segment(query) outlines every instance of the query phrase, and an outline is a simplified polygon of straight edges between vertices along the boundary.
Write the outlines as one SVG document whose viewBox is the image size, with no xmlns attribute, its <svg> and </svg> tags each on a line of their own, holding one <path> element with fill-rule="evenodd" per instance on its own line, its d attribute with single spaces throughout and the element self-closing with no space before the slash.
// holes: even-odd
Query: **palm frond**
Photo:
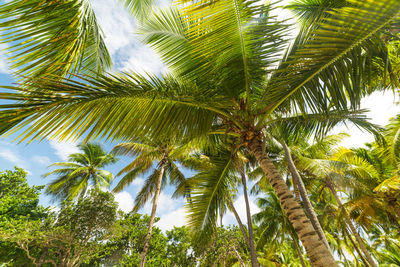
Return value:
<svg viewBox="0 0 400 267">
<path fill-rule="evenodd" d="M 199 242 L 206 242 L 211 240 L 204 237 L 214 235 L 216 228 L 216 224 L 219 214 L 223 208 L 226 198 L 229 197 L 230 188 L 232 187 L 232 183 L 235 179 L 232 176 L 235 169 L 233 165 L 233 160 L 229 151 L 221 151 L 219 155 L 214 155 L 211 160 L 213 167 L 207 170 L 201 171 L 192 178 L 193 182 L 191 183 L 192 187 L 190 192 L 191 196 L 186 204 L 188 224 L 197 237 Z"/>
<path fill-rule="evenodd" d="M 305 140 L 312 137 L 318 140 L 322 140 L 332 129 L 339 125 L 343 125 L 352 124 L 359 128 L 367 131 L 377 136 L 377 138 L 382 138 L 380 131 L 382 128 L 369 122 L 365 114 L 368 110 L 354 110 L 350 111 L 336 110 L 330 110 L 329 112 L 316 114 L 299 114 L 294 116 L 279 118 L 268 123 L 270 124 L 271 132 L 275 132 L 278 137 L 283 139 L 288 143 L 294 142 L 295 143 L 300 139 Z"/>
<path fill-rule="evenodd" d="M 77 138 L 86 135 L 84 142 L 98 137 L 113 140 L 129 140 L 155 138 L 161 139 L 174 136 L 178 139 L 185 137 L 197 136 L 207 133 L 211 126 L 216 114 L 230 117 L 223 109 L 227 102 L 216 95 L 212 91 L 200 90 L 194 86 L 175 79 L 171 77 L 160 78 L 152 77 L 148 79 L 139 75 L 124 73 L 124 74 L 94 77 L 80 77 L 82 82 L 70 80 L 61 83 L 56 80 L 48 80 L 36 81 L 32 86 L 41 90 L 33 90 L 10 86 L 6 88 L 17 92 L 13 93 L 0 93 L 0 98 L 8 100 L 21 101 L 10 104 L 0 104 L 0 134 L 13 133 L 24 128 L 22 141 L 29 137 L 32 140 L 45 137 L 62 139 Z M 218 105 L 209 105 L 210 99 L 216 100 L 220 99 Z"/>
<path fill-rule="evenodd" d="M 128 9 L 132 15 L 141 20 L 145 19 L 146 17 L 150 12 L 155 2 L 154 0 L 118 0 L 124 4 L 124 7 Z"/>
<path fill-rule="evenodd" d="M 189 26 L 187 32 L 191 49 L 191 55 L 197 62 L 201 62 L 201 76 L 209 75 L 220 84 L 219 90 L 227 96 L 238 98 L 243 93 L 248 101 L 251 93 L 261 88 L 265 79 L 266 71 L 277 63 L 281 52 L 287 41 L 283 36 L 288 32 L 288 27 L 283 23 L 277 23 L 276 18 L 271 15 L 272 6 L 260 4 L 255 1 L 237 0 L 223 0 L 211 1 L 194 1 L 187 5 L 183 4 L 180 10 L 184 20 Z M 180 3 L 189 2 L 184 0 Z"/>
<path fill-rule="evenodd" d="M 76 73 L 80 71 L 94 71 L 100 73 L 110 68 L 111 64 L 111 59 L 104 42 L 102 33 L 90 4 L 89 0 L 68 0 L 53 1 L 31 0 L 15 0 L 1 5 L 0 12 L 0 19 L 4 20 L 0 23 L 0 27 L 3 31 L 1 40 L 13 43 L 9 48 L 11 67 L 15 69 L 17 74 L 34 78 L 44 77 L 51 74 L 62 77 L 70 73 Z"/>
<path fill-rule="evenodd" d="M 330 12 L 330 17 L 318 23 L 317 27 L 311 27 L 308 32 L 302 34 L 303 41 L 299 41 L 294 53 L 289 56 L 287 60 L 282 63 L 281 70 L 271 81 L 262 101 L 273 103 L 273 107 L 267 112 L 266 117 L 277 108 L 286 108 L 293 100 L 292 107 L 317 110 L 326 105 L 326 101 L 329 101 L 338 108 L 345 109 L 349 107 L 357 108 L 360 99 L 365 93 L 365 87 L 357 73 L 368 73 L 366 60 L 370 53 L 363 52 L 370 47 L 375 49 L 376 45 L 367 46 L 366 42 L 374 42 L 375 34 L 394 20 L 398 18 L 400 7 L 400 3 L 395 0 L 374 0 L 360 1 L 350 0 L 351 7 L 344 7 Z M 352 60 L 346 60 L 346 56 Z M 319 106 L 320 102 L 325 104 Z"/>
<path fill-rule="evenodd" d="M 311 25 L 316 21 L 320 20 L 324 18 L 329 17 L 330 13 L 329 12 L 341 7 L 348 6 L 349 2 L 345 0 L 333 0 L 335 1 L 327 0 L 297 0 L 292 2 L 285 6 L 285 8 L 290 10 L 301 23 L 302 25 L 307 26 Z"/>
<path fill-rule="evenodd" d="M 158 150 L 158 148 L 148 144 L 134 142 L 131 142 L 127 143 L 122 143 L 117 145 L 112 149 L 111 153 L 113 153 L 117 155 L 124 155 L 124 156 L 128 155 L 134 157 L 135 157 L 143 153 L 147 154 L 151 152 L 154 152 Z"/>
<path fill-rule="evenodd" d="M 157 182 L 159 175 L 159 171 L 160 170 L 156 169 L 146 178 L 145 183 L 137 195 L 135 199 L 135 204 L 133 208 L 133 212 L 136 212 L 145 205 L 148 200 L 153 196 L 156 190 Z M 164 188 L 166 184 L 166 179 L 162 179 L 162 188 Z"/>
</svg>

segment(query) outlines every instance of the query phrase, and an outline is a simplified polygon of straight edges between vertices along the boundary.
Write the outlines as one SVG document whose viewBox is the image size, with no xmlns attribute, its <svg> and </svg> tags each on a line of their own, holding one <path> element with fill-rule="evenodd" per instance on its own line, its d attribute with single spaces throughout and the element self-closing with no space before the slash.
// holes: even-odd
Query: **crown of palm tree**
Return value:
<svg viewBox="0 0 400 267">
<path fill-rule="evenodd" d="M 53 196 L 56 199 L 73 199 L 79 196 L 83 196 L 87 190 L 89 186 L 93 186 L 97 188 L 105 188 L 109 187 L 110 183 L 113 179 L 112 173 L 101 168 L 114 163 L 119 160 L 111 154 L 107 154 L 99 144 L 88 143 L 77 146 L 82 150 L 82 153 L 78 153 L 70 154 L 68 162 L 59 162 L 51 164 L 49 167 L 56 167 L 58 168 L 44 175 L 46 177 L 53 175 L 58 177 L 49 183 L 46 188 L 46 193 Z"/>
</svg>

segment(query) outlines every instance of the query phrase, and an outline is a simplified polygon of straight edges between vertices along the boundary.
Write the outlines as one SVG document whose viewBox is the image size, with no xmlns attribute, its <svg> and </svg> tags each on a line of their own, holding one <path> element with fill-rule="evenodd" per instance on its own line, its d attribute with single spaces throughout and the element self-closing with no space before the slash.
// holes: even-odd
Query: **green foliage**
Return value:
<svg viewBox="0 0 400 267">
<path fill-rule="evenodd" d="M 38 220 L 45 217 L 46 211 L 44 208 L 38 205 L 40 192 L 45 186 L 29 186 L 26 180 L 27 173 L 22 169 L 15 167 L 15 171 L 8 170 L 0 173 L 0 228 L 7 228 L 9 225 L 25 219 Z"/>
<path fill-rule="evenodd" d="M 200 266 L 231 266 L 241 261 L 245 263 L 249 261 L 249 253 L 247 250 L 247 245 L 245 241 L 241 232 L 238 227 L 229 226 L 227 227 L 219 227 L 217 230 L 217 234 L 213 237 L 210 245 L 206 247 L 202 246 L 198 246 L 194 245 L 194 250 L 196 254 L 199 258 Z"/>
<path fill-rule="evenodd" d="M 150 217 L 146 215 L 135 214 L 131 213 L 126 214 L 120 213 L 117 223 L 114 229 L 115 234 L 108 242 L 104 244 L 103 253 L 101 254 L 90 263 L 95 264 L 107 264 L 107 266 L 118 266 L 122 265 L 127 266 L 138 266 L 141 258 L 141 254 L 143 249 L 145 237 L 147 233 Z M 146 263 L 149 266 L 168 266 L 169 261 L 167 254 L 167 239 L 158 227 L 154 227 L 152 233 L 152 237 L 150 240 L 150 245 Z M 156 222 L 160 219 L 156 218 Z"/>
<path fill-rule="evenodd" d="M 14 243 L 1 238 L 4 233 L 9 231 L 15 227 L 23 227 L 26 222 L 35 223 L 45 218 L 47 215 L 48 210 L 39 205 L 39 195 L 44 186 L 29 186 L 26 180 L 27 173 L 22 169 L 16 167 L 14 171 L 8 170 L 0 173 L 0 258 L 0 263 L 6 263 L 11 266 L 21 266 L 25 264 L 29 264 L 30 260 L 26 257 L 25 252 Z"/>
<path fill-rule="evenodd" d="M 84 195 L 90 185 L 91 185 L 98 189 L 109 187 L 110 183 L 114 178 L 111 172 L 101 169 L 106 166 L 115 163 L 118 159 L 104 151 L 100 144 L 96 144 L 86 143 L 78 146 L 83 153 L 77 153 L 69 155 L 69 162 L 63 162 L 55 163 L 49 166 L 52 167 L 60 167 L 44 175 L 46 177 L 52 175 L 59 176 L 49 183 L 46 189 L 46 193 L 53 196 L 54 199 L 65 200 L 70 200 Z"/>
<path fill-rule="evenodd" d="M 63 202 L 59 212 L 49 214 L 45 220 L 31 221 L 26 220 L 18 225 L 14 225 L 1 234 L 1 239 L 16 244 L 20 249 L 24 250 L 31 263 L 41 266 L 47 264 L 51 264 L 55 266 L 62 266 L 68 263 L 74 266 L 78 266 L 96 256 L 102 251 L 102 242 L 110 238 L 116 218 L 117 205 L 112 194 L 92 189 L 85 198 L 81 198 L 76 202 Z"/>
<path fill-rule="evenodd" d="M 167 248 L 168 258 L 173 265 L 173 266 L 192 267 L 196 266 L 196 258 L 193 251 L 193 247 L 192 240 L 186 227 L 175 227 L 171 230 L 166 232 L 167 240 L 168 238 L 168 243 Z"/>
</svg>

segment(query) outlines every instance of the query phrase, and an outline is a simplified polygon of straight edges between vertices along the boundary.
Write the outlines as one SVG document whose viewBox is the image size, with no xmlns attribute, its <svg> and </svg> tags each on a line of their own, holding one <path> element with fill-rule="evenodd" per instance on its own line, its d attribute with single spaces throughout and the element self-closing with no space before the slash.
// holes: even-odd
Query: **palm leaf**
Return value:
<svg viewBox="0 0 400 267">
<path fill-rule="evenodd" d="M 180 10 L 184 21 L 188 25 L 186 34 L 189 40 L 191 56 L 201 64 L 201 77 L 208 75 L 220 85 L 219 91 L 229 97 L 238 98 L 244 92 L 248 103 L 250 94 L 262 87 L 267 71 L 278 62 L 280 54 L 287 41 L 283 36 L 288 32 L 288 27 L 283 23 L 277 23 L 271 13 L 272 5 L 259 5 L 256 1 L 236 0 L 223 0 L 211 1 L 194 1 L 189 4 L 183 4 Z M 189 1 L 180 1 L 184 3 Z"/>
<path fill-rule="evenodd" d="M 232 177 L 235 170 L 233 159 L 229 151 L 221 151 L 220 153 L 211 157 L 211 161 L 213 167 L 198 173 L 191 179 L 191 183 L 192 187 L 190 192 L 191 196 L 186 204 L 188 224 L 197 237 L 200 242 L 206 242 L 211 240 L 208 237 L 214 234 L 216 230 L 216 224 L 219 214 L 224 207 L 225 199 L 230 196 L 231 187 L 236 179 Z"/>
<path fill-rule="evenodd" d="M 356 108 L 364 92 L 362 85 L 354 73 L 365 71 L 367 65 L 361 56 L 362 52 L 360 45 L 372 40 L 371 37 L 398 17 L 400 8 L 400 3 L 395 0 L 376 0 L 358 1 L 350 0 L 351 7 L 344 7 L 330 12 L 331 16 L 310 29 L 308 33 L 303 34 L 303 41 L 299 42 L 293 54 L 289 56 L 287 60 L 282 63 L 281 73 L 272 80 L 262 100 L 274 104 L 266 116 L 286 101 L 286 107 L 290 100 L 295 102 L 298 107 L 320 109 L 319 103 L 325 103 L 328 99 L 339 108 L 347 109 L 349 104 Z M 347 57 L 358 60 L 349 61 L 343 60 Z M 356 85 L 360 90 L 351 89 Z M 357 57 L 351 56 L 351 53 L 355 53 Z M 350 104 L 346 99 L 350 98 Z"/>
<path fill-rule="evenodd" d="M 83 82 L 69 80 L 61 83 L 56 80 L 48 80 L 36 81 L 32 86 L 41 90 L 33 90 L 10 86 L 6 87 L 17 92 L 13 93 L 0 93 L 0 98 L 22 102 L 0 105 L 0 134 L 16 132 L 20 129 L 24 129 L 21 141 L 29 137 L 32 140 L 45 137 L 63 139 L 76 138 L 86 135 L 84 142 L 99 137 L 114 140 L 122 139 L 124 140 L 156 138 L 160 139 L 172 136 L 178 138 L 198 136 L 207 133 L 211 126 L 216 114 L 232 117 L 224 111 L 227 101 L 208 90 L 200 90 L 194 86 L 170 77 L 161 78 L 153 77 L 149 79 L 139 75 L 125 73 L 121 75 L 93 77 L 80 77 Z M 218 105 L 208 105 L 210 99 L 220 100 Z"/>
<path fill-rule="evenodd" d="M 135 199 L 135 204 L 132 212 L 136 212 L 145 205 L 148 200 L 153 196 L 156 190 L 157 182 L 159 175 L 159 170 L 155 169 L 148 177 L 145 181 L 144 185 L 143 186 L 137 195 Z M 161 188 L 162 189 L 166 186 L 166 182 L 163 176 Z"/>
<path fill-rule="evenodd" d="M 53 74 L 61 77 L 70 72 L 75 73 L 79 71 L 95 71 L 99 73 L 109 69 L 111 65 L 111 59 L 104 42 L 101 30 L 88 0 L 67 0 L 53 1 L 31 0 L 15 0 L 1 5 L 0 17 L 3 21 L 0 26 L 3 31 L 2 36 L 2 41 L 13 43 L 9 48 L 11 65 L 15 69 L 17 74 L 33 78 L 37 78 Z"/>
</svg>

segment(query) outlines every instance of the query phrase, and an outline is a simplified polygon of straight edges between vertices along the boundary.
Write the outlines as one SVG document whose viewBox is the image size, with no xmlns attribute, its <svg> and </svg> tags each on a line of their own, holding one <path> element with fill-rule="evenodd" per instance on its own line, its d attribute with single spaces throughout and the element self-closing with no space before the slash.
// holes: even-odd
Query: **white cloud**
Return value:
<svg viewBox="0 0 400 267">
<path fill-rule="evenodd" d="M 115 201 L 118 202 L 119 208 L 120 209 L 125 212 L 130 212 L 132 209 L 134 205 L 134 200 L 130 193 L 129 193 L 126 191 L 122 191 L 122 192 L 115 194 Z"/>
<path fill-rule="evenodd" d="M 32 160 L 37 163 L 48 166 L 49 165 L 51 164 L 51 159 L 50 161 L 49 157 L 45 156 L 36 155 L 34 156 L 33 156 Z"/>
<path fill-rule="evenodd" d="M 126 71 L 131 70 L 143 74 L 146 72 L 156 74 L 164 71 L 164 66 L 159 57 L 155 54 L 151 48 L 146 46 L 140 42 L 137 35 L 134 34 L 137 28 L 132 16 L 116 0 L 96 0 L 92 5 L 99 23 L 104 33 L 106 45 L 113 59 L 115 69 Z"/>
<path fill-rule="evenodd" d="M 55 150 L 55 154 L 61 159 L 64 161 L 67 161 L 69 155 L 75 153 L 79 153 L 80 151 L 78 147 L 76 142 L 69 142 L 71 141 L 65 142 L 58 142 L 54 140 L 49 140 L 49 143 L 51 147 Z"/>
<path fill-rule="evenodd" d="M 26 162 L 17 152 L 6 148 L 1 148 L 0 151 L 0 158 L 1 158 L 14 164 L 18 167 L 22 168 L 26 171 L 28 175 L 29 175 L 33 174 L 28 170 Z"/>
<path fill-rule="evenodd" d="M 145 181 L 144 179 L 139 177 L 139 178 L 134 179 L 130 184 L 131 185 L 136 186 L 134 187 L 140 188 L 142 187 Z"/>
<path fill-rule="evenodd" d="M 185 225 L 186 222 L 185 217 L 185 213 L 184 208 L 180 208 L 178 209 L 173 211 L 162 216 L 161 215 L 160 221 L 155 224 L 163 231 L 171 230 L 174 226 L 178 226 L 177 227 Z"/>
<path fill-rule="evenodd" d="M 15 152 L 8 149 L 4 149 L 0 150 L 0 157 L 10 162 L 17 164 L 19 164 L 23 162 L 22 160 Z"/>
<path fill-rule="evenodd" d="M 183 200 L 181 199 L 172 199 L 171 195 L 166 194 L 163 192 L 161 192 L 157 203 L 157 208 L 156 215 L 160 217 L 162 217 L 166 214 L 175 211 L 179 208 L 183 206 Z M 147 202 L 142 209 L 142 213 L 149 214 L 151 213 L 152 206 L 153 204 L 152 199 L 154 198 L 150 198 Z"/>
<path fill-rule="evenodd" d="M 7 62 L 6 52 L 5 49 L 7 49 L 7 45 L 5 44 L 0 44 L 0 73 L 9 74 L 10 74 L 10 71 L 9 66 Z"/>
<path fill-rule="evenodd" d="M 160 229 L 164 231 L 169 230 L 173 228 L 173 226 L 181 226 L 185 224 L 185 214 L 183 206 L 183 199 L 171 199 L 171 195 L 161 192 L 158 201 L 156 216 L 160 217 L 160 221 L 156 224 Z M 150 215 L 152 207 L 152 199 L 150 199 L 141 210 L 140 213 L 142 213 Z"/>
<path fill-rule="evenodd" d="M 367 117 L 371 118 L 370 122 L 377 124 L 381 126 L 388 124 L 390 118 L 394 117 L 396 114 L 400 114 L 400 106 L 396 104 L 397 101 L 395 95 L 391 92 L 376 92 L 371 95 L 363 99 L 361 104 L 361 108 L 368 109 Z M 353 125 L 349 125 L 349 127 L 343 126 L 338 127 L 332 131 L 332 134 L 343 132 L 349 133 L 350 137 L 344 139 L 340 145 L 347 147 L 354 147 L 363 146 L 364 143 L 373 141 L 374 139 L 372 135 L 366 132 L 359 129 Z"/>
</svg>

